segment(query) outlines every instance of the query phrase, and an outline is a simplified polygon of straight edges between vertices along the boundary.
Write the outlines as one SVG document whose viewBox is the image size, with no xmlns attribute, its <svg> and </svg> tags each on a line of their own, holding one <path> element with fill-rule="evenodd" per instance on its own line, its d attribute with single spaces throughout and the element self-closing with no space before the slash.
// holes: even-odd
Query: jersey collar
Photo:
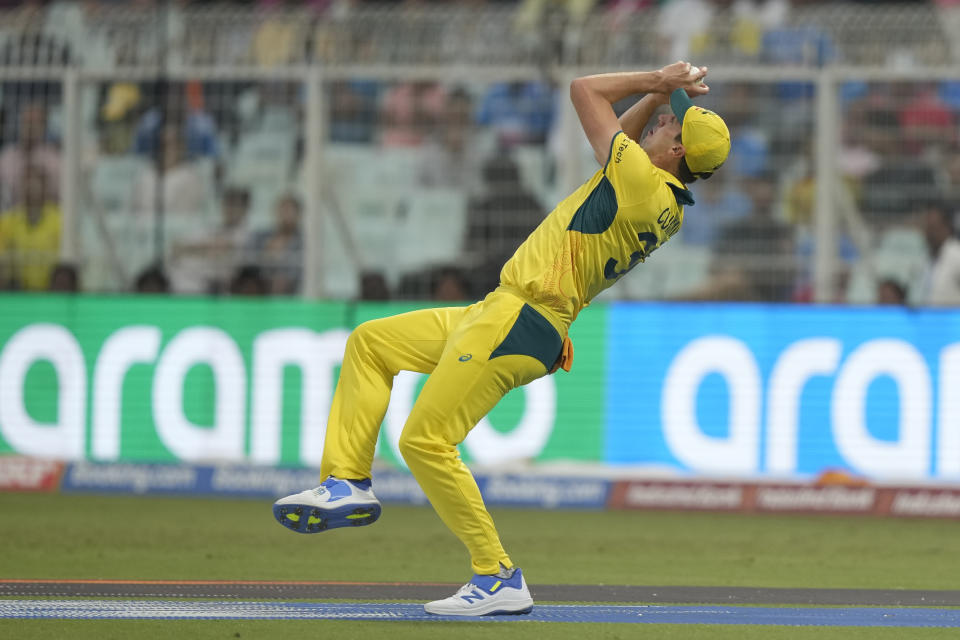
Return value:
<svg viewBox="0 0 960 640">
<path fill-rule="evenodd" d="M 695 203 L 693 195 L 677 178 L 667 171 L 658 168 L 665 181 L 667 186 L 671 189 L 678 204 L 682 206 L 687 205 L 693 206 Z"/>
<path fill-rule="evenodd" d="M 665 184 L 672 190 L 679 205 L 694 205 L 695 202 L 690 191 L 669 181 Z"/>
</svg>

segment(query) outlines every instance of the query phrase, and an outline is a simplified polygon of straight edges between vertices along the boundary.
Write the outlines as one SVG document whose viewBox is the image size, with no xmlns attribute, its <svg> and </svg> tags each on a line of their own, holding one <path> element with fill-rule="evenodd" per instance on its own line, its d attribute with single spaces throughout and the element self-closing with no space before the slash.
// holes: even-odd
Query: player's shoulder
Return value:
<svg viewBox="0 0 960 640">
<path fill-rule="evenodd" d="M 611 145 L 610 164 L 620 164 L 631 159 L 634 153 L 639 153 L 648 158 L 646 152 L 637 141 L 627 135 L 624 131 L 620 130 L 613 137 L 611 141 Z"/>
<path fill-rule="evenodd" d="M 618 175 L 624 177 L 630 177 L 634 179 L 648 179 L 654 175 L 654 167 L 647 153 L 638 142 L 631 138 L 621 130 L 612 139 L 609 159 L 603 170 L 609 175 Z"/>
</svg>

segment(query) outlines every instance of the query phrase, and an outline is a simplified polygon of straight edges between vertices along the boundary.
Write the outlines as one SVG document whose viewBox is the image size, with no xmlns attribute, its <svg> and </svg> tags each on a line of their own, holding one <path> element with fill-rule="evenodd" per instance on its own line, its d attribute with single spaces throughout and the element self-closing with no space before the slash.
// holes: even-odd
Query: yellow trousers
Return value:
<svg viewBox="0 0 960 640">
<path fill-rule="evenodd" d="M 508 391 L 545 375 L 559 354 L 563 340 L 546 319 L 516 295 L 498 290 L 472 306 L 421 310 L 363 323 L 350 334 L 328 422 L 321 474 L 351 479 L 369 478 L 378 434 L 388 405 L 394 377 L 403 369 L 429 374 L 400 436 L 400 453 L 441 519 L 469 550 L 474 571 L 479 574 L 497 573 L 500 564 L 513 566 L 504 549 L 472 475 L 455 448 Z"/>
</svg>

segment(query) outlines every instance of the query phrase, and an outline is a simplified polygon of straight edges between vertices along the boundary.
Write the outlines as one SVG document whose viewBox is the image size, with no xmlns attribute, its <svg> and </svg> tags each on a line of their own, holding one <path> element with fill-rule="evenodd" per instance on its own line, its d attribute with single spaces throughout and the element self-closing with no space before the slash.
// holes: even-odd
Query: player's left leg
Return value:
<svg viewBox="0 0 960 640">
<path fill-rule="evenodd" d="M 347 342 L 339 380 L 334 394 L 328 421 L 321 471 L 322 485 L 279 499 L 273 506 L 274 516 L 281 525 L 300 533 L 315 533 L 334 528 L 372 524 L 380 516 L 381 506 L 371 487 L 370 474 L 378 432 L 388 405 L 393 379 L 401 369 L 431 373 L 444 348 L 449 334 L 469 308 L 450 307 L 421 310 L 365 322 L 352 332 Z"/>
<path fill-rule="evenodd" d="M 369 478 L 378 436 L 389 402 L 394 378 L 401 370 L 429 373 L 433 371 L 445 348 L 450 334 L 472 307 L 445 307 L 419 310 L 364 322 L 351 333 L 346 346 L 338 383 L 332 401 L 327 427 L 320 475 L 356 479 Z"/>
</svg>

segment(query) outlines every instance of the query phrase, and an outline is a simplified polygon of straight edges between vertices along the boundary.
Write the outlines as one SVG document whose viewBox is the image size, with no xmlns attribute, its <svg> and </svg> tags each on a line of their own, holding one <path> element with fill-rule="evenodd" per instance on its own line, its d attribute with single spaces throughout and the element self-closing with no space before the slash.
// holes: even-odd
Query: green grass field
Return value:
<svg viewBox="0 0 960 640">
<path fill-rule="evenodd" d="M 387 505 L 380 521 L 374 526 L 307 536 L 292 533 L 273 522 L 269 501 L 11 494 L 0 494 L 0 578 L 43 579 L 243 580 L 320 580 L 465 582 L 470 573 L 466 552 L 430 509 Z M 954 521 L 861 518 L 638 512 L 553 511 L 501 509 L 492 511 L 505 545 L 532 583 L 927 589 L 955 589 L 960 584 L 953 559 L 960 555 L 960 538 Z M 956 637 L 957 630 L 820 628 L 530 623 L 425 623 L 253 621 L 0 621 L 0 638 L 270 638 L 302 633 L 342 638 L 443 638 L 456 633 L 459 638 L 489 638 L 509 630 L 511 638 L 542 638 L 941 638 Z"/>
</svg>

